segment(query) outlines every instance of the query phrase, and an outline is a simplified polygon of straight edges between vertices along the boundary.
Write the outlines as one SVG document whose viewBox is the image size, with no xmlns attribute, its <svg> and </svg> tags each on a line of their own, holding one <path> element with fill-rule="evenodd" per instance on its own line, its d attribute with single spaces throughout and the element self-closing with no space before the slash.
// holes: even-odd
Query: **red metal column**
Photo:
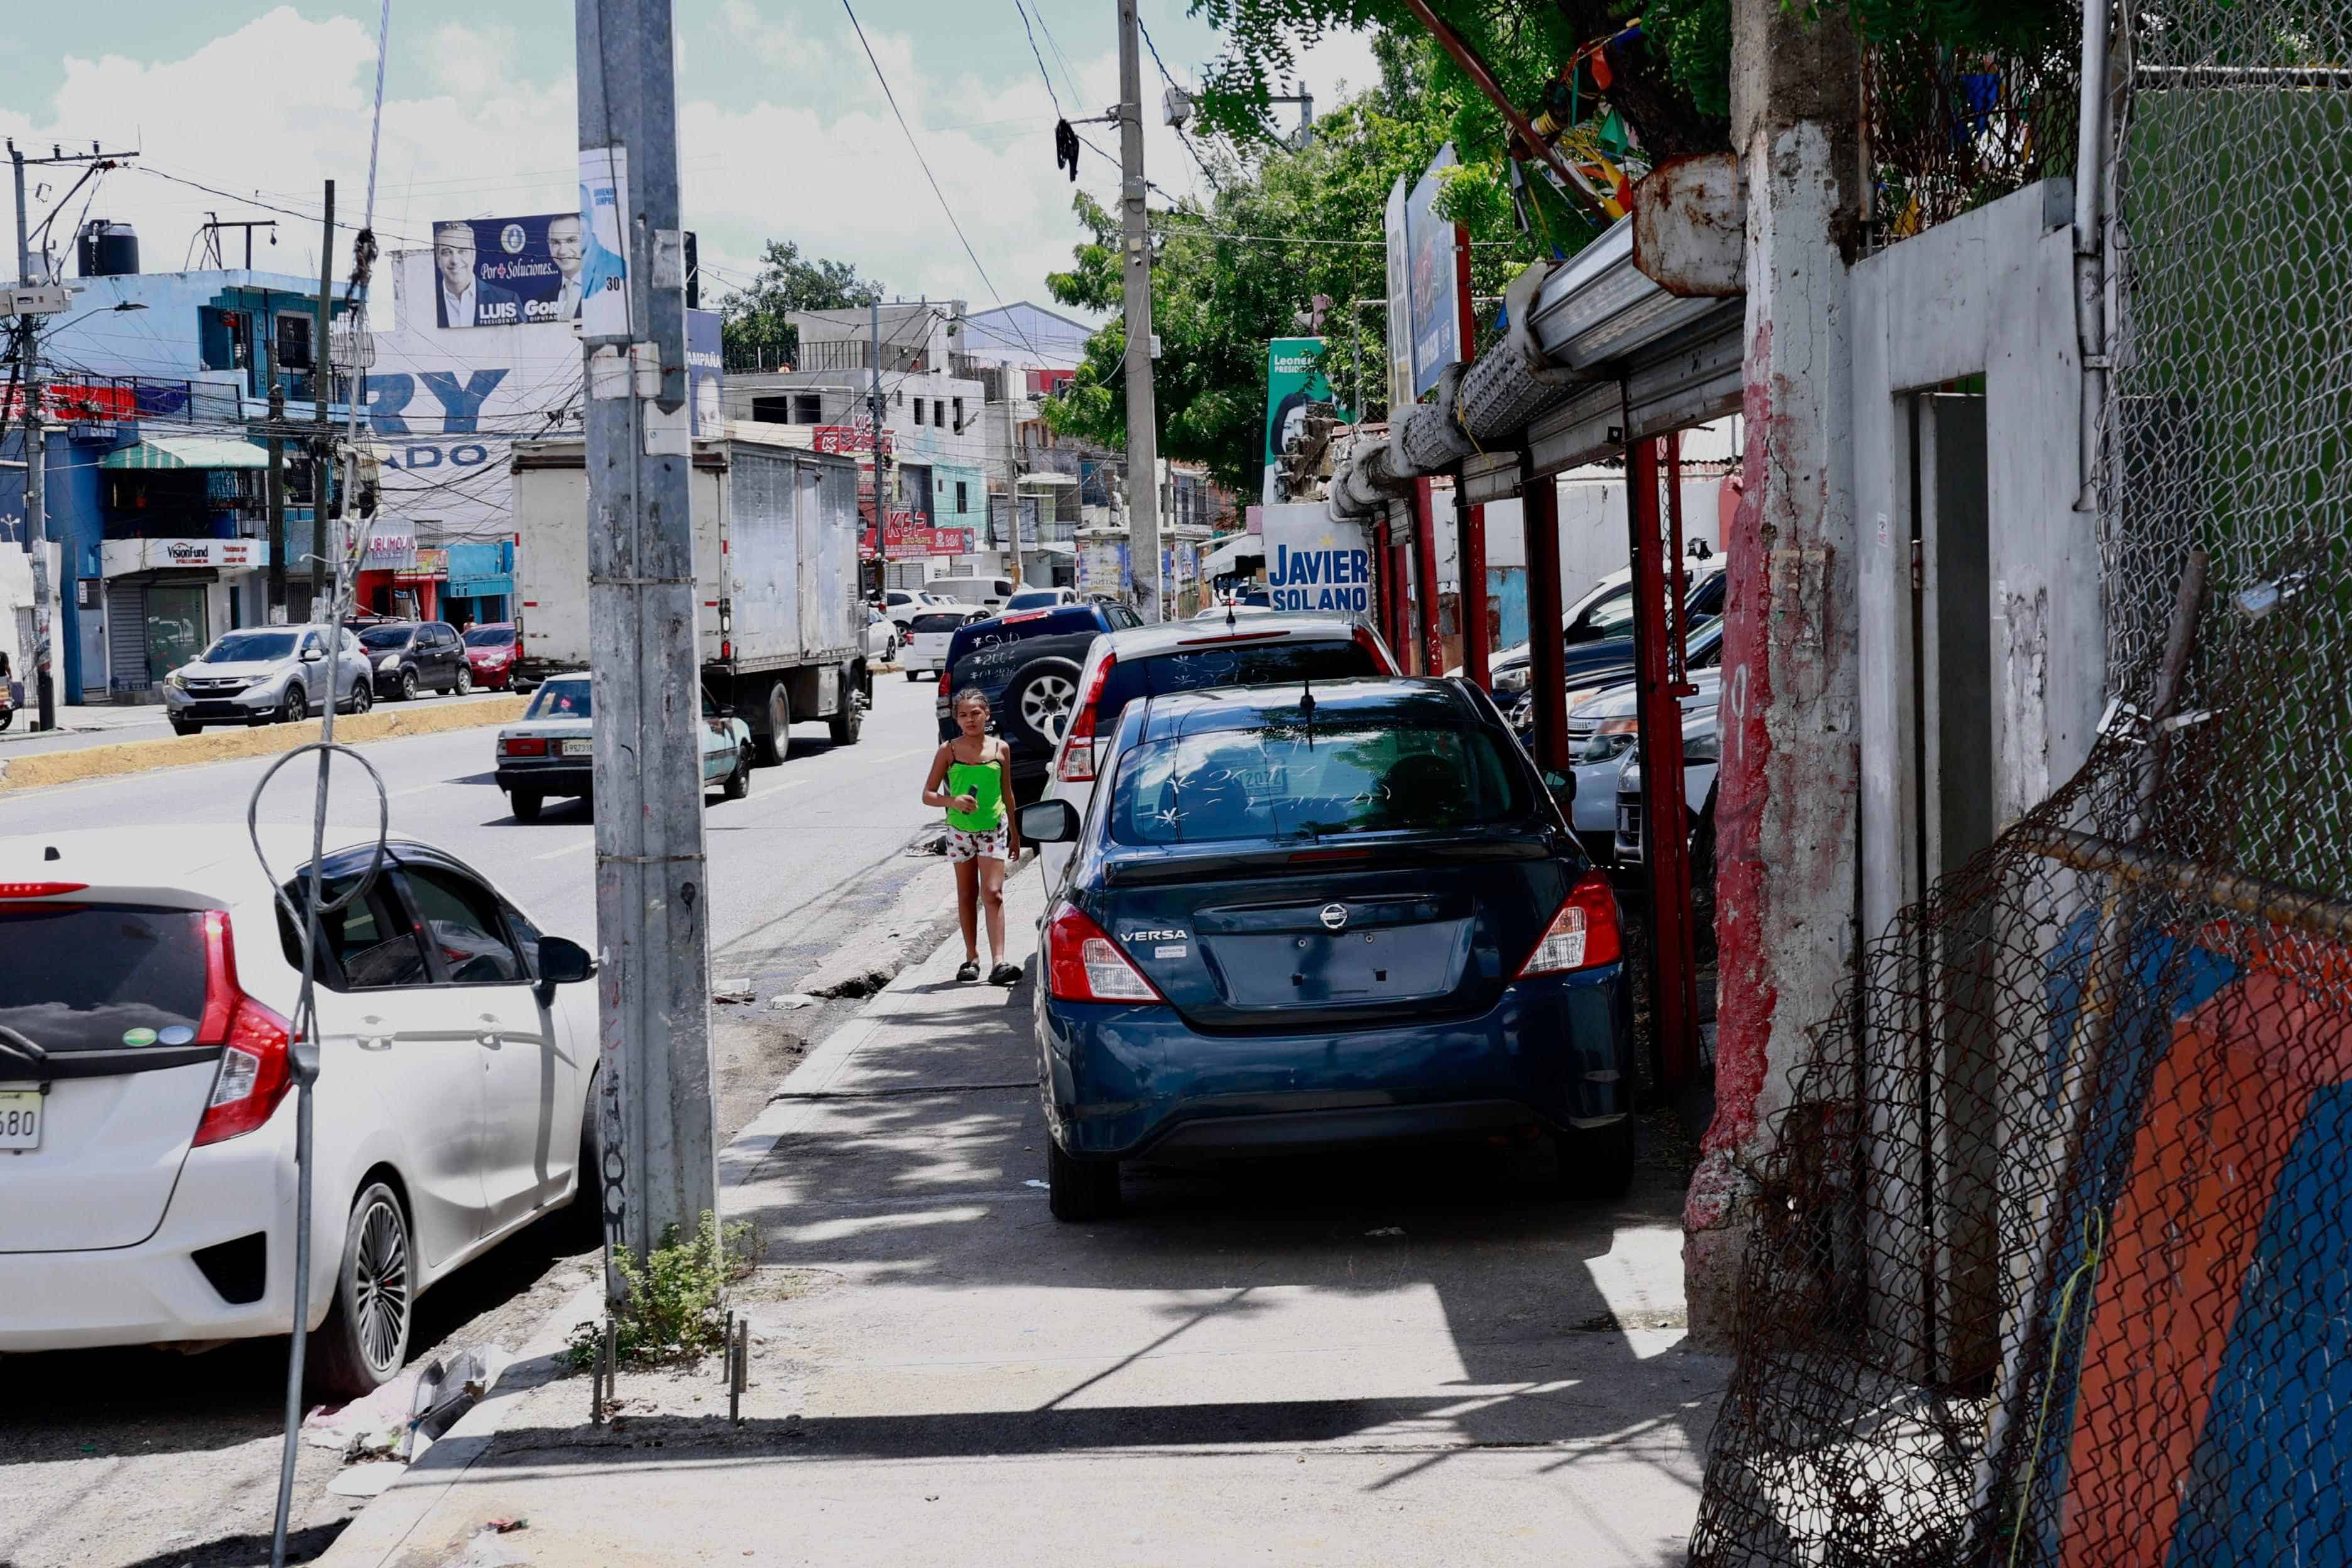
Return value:
<svg viewBox="0 0 2352 1568">
<path fill-rule="evenodd" d="M 1393 650 L 1397 647 L 1393 634 L 1393 605 L 1396 595 L 1390 545 L 1389 525 L 1384 515 L 1375 520 L 1372 526 L 1372 559 L 1374 565 L 1375 615 L 1374 625 L 1383 641 Z"/>
<path fill-rule="evenodd" d="M 1424 476 L 1414 480 L 1412 500 L 1415 515 L 1415 550 L 1417 563 L 1417 636 L 1422 653 L 1421 673 L 1433 677 L 1445 668 L 1440 619 L 1433 480 Z"/>
<path fill-rule="evenodd" d="M 1572 775 L 1566 733 L 1565 667 L 1562 626 L 1563 616 L 1556 482 L 1551 475 L 1536 478 L 1527 476 L 1528 458 L 1522 458 L 1522 506 L 1528 578 L 1528 615 L 1530 636 L 1530 677 L 1536 734 L 1535 760 L 1541 771 L 1565 780 Z"/>
<path fill-rule="evenodd" d="M 1465 673 L 1469 681 L 1482 688 L 1489 687 L 1489 606 L 1487 595 L 1484 506 L 1465 504 L 1465 484 L 1457 475 L 1455 512 L 1462 584 L 1460 598 Z"/>
<path fill-rule="evenodd" d="M 1628 484 L 1643 822 L 1642 842 L 1648 890 L 1654 1058 L 1659 1084 L 1670 1093 L 1688 1079 L 1695 1056 L 1696 984 L 1680 698 L 1690 690 L 1684 680 L 1684 607 L 1669 590 L 1682 576 L 1661 521 L 1658 441 L 1635 441 L 1628 450 Z M 1680 531 L 1678 495 L 1669 507 L 1676 537 Z M 1678 472 L 1678 452 L 1668 464 Z"/>
</svg>

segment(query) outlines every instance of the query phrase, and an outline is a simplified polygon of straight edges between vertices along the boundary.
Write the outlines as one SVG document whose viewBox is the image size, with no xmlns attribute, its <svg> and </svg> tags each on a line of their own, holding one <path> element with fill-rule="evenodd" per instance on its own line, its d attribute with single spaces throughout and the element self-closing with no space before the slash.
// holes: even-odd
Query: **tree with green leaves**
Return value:
<svg viewBox="0 0 2352 1568">
<path fill-rule="evenodd" d="M 1153 213 L 1153 316 L 1163 351 L 1155 366 L 1163 457 L 1207 464 L 1221 485 L 1255 493 L 1263 457 L 1267 342 L 1274 338 L 1319 334 L 1329 343 L 1325 367 L 1344 404 L 1377 413 L 1386 401 L 1384 211 L 1391 185 L 1417 179 L 1450 133 L 1460 100 L 1432 83 L 1427 39 L 1398 32 L 1375 38 L 1383 80 L 1318 119 L 1312 141 L 1302 150 L 1274 144 L 1246 160 L 1219 157 L 1213 196 Z M 1081 193 L 1074 205 L 1089 237 L 1075 248 L 1073 267 L 1046 279 L 1057 301 L 1113 318 L 1091 337 L 1073 384 L 1045 411 L 1054 428 L 1118 450 L 1126 439 L 1119 216 Z M 1475 179 L 1449 188 L 1449 209 L 1472 230 L 1474 290 L 1491 297 L 1535 251 L 1516 231 L 1507 191 Z M 1591 230 L 1552 196 L 1547 220 L 1565 236 Z"/>
<path fill-rule="evenodd" d="M 881 284 L 860 278 L 851 263 L 803 256 L 797 242 L 771 240 L 765 247 L 761 269 L 752 283 L 720 301 L 724 357 L 728 365 L 789 364 L 798 356 L 798 335 L 789 318 L 793 311 L 857 308 L 879 302 L 884 293 Z"/>
</svg>

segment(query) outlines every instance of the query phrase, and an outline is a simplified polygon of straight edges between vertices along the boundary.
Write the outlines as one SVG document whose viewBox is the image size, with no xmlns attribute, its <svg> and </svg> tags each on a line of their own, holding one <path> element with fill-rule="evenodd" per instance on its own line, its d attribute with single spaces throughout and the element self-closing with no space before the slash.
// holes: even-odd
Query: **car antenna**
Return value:
<svg viewBox="0 0 2352 1568">
<path fill-rule="evenodd" d="M 1309 750 L 1313 750 L 1312 722 L 1317 703 L 1311 689 L 1311 674 L 1304 674 L 1302 678 L 1302 693 L 1299 706 L 1306 730 L 1306 740 Z"/>
<path fill-rule="evenodd" d="M 1235 629 L 1237 626 L 1235 606 L 1231 601 L 1226 605 L 1227 613 L 1225 617 L 1229 631 Z"/>
</svg>

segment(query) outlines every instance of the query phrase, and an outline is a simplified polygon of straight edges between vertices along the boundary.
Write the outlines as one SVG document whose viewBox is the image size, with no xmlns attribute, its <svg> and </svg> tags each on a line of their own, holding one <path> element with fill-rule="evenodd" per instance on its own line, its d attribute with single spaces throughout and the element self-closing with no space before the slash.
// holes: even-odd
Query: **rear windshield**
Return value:
<svg viewBox="0 0 2352 1568">
<path fill-rule="evenodd" d="M 592 717 L 592 683 L 586 680 L 567 680 L 549 683 L 539 689 L 524 716 L 525 720 Z"/>
<path fill-rule="evenodd" d="M 936 634 L 951 632 L 966 623 L 971 612 L 963 610 L 950 612 L 937 612 L 919 615 L 912 617 L 909 623 L 909 631 L 918 634 Z"/>
<path fill-rule="evenodd" d="M 1051 608 L 1012 612 L 974 623 L 960 633 L 951 647 L 956 659 L 975 649 L 1011 645 L 1038 637 L 1082 634 L 1100 631 L 1105 624 L 1100 612 L 1091 605 L 1063 605 Z"/>
<path fill-rule="evenodd" d="M 493 647 L 511 645 L 515 640 L 514 629 L 511 624 L 474 627 L 463 635 L 466 642 L 469 647 Z"/>
<path fill-rule="evenodd" d="M 1366 647 L 1353 640 L 1301 640 L 1260 644 L 1211 645 L 1111 665 L 1097 710 L 1097 734 L 1107 734 L 1119 712 L 1135 699 L 1222 686 L 1278 685 L 1387 674 Z"/>
<path fill-rule="evenodd" d="M 1052 606 L 1064 602 L 1059 590 L 1038 590 L 1015 594 L 1006 601 L 1005 608 L 1008 612 L 1037 607 Z"/>
<path fill-rule="evenodd" d="M 201 913 L 140 906 L 45 903 L 0 906 L 0 1023 L 51 1054 L 190 1043 L 205 1009 L 206 970 Z M 15 1058 L 0 1051 L 0 1080 L 22 1076 Z"/>
<path fill-rule="evenodd" d="M 1286 719 L 1278 727 L 1203 732 L 1137 745 L 1121 761 L 1111 809 L 1111 837 L 1123 845 L 1166 845 L 1262 838 L 1315 837 L 1397 830 L 1444 831 L 1524 818 L 1531 810 L 1525 782 L 1488 732 L 1466 728 L 1404 723 L 1378 728 L 1353 713 L 1330 728 Z"/>
<path fill-rule="evenodd" d="M 275 662 L 291 658 L 295 650 L 295 633 L 282 631 L 257 631 L 228 634 L 217 640 L 205 655 L 206 662 L 218 663 Z"/>
<path fill-rule="evenodd" d="M 410 626 L 396 626 L 372 628 L 360 634 L 360 640 L 363 647 L 373 649 L 388 649 L 406 647 L 417 628 Z"/>
</svg>

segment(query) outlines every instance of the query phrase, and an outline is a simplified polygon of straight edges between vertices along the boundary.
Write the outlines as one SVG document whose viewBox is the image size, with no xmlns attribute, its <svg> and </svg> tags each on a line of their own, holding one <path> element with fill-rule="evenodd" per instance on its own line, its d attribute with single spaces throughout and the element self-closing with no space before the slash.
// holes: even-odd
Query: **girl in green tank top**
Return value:
<svg viewBox="0 0 2352 1568">
<path fill-rule="evenodd" d="M 980 912 L 984 911 L 993 965 L 989 977 L 992 984 L 1016 984 L 1022 970 L 1006 959 L 1002 886 L 1009 865 L 1018 857 L 1017 827 L 1013 819 L 1009 751 L 1003 741 L 987 733 L 991 710 L 984 693 L 969 689 L 956 696 L 953 712 L 961 734 L 939 747 L 924 787 L 923 803 L 944 810 L 948 826 L 948 854 L 955 868 L 961 922 L 967 955 L 956 976 L 966 983 L 980 978 L 977 942 Z"/>
</svg>

